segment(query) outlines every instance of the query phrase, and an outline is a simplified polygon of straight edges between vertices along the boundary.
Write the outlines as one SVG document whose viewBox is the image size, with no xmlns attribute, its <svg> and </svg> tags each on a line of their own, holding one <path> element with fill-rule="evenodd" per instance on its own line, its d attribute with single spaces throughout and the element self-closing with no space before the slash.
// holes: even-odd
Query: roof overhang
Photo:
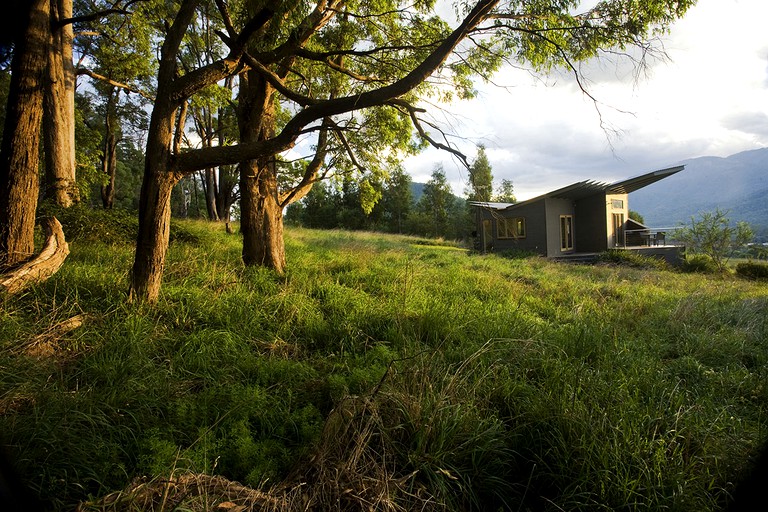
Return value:
<svg viewBox="0 0 768 512">
<path fill-rule="evenodd" d="M 617 182 L 607 186 L 606 193 L 611 194 L 627 194 L 633 192 L 679 172 L 683 170 L 685 166 L 681 165 L 644 174 L 640 176 Z"/>
</svg>

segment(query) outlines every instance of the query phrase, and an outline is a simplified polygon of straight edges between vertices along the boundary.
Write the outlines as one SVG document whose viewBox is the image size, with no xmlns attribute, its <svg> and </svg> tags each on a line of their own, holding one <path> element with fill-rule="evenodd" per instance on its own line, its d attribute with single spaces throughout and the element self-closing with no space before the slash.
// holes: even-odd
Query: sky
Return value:
<svg viewBox="0 0 768 512">
<path fill-rule="evenodd" d="M 478 98 L 449 105 L 444 110 L 432 109 L 432 116 L 458 137 L 451 141 L 473 160 L 479 143 L 485 145 L 495 182 L 511 178 L 519 201 L 586 179 L 610 182 L 674 165 L 683 160 L 703 156 L 724 156 L 768 146 L 768 31 L 764 30 L 768 12 L 767 0 L 701 0 L 660 40 L 669 59 L 652 62 L 644 76 L 637 78 L 626 62 L 592 62 L 587 65 L 588 90 L 599 102 L 599 106 L 585 96 L 566 72 L 536 79 L 527 72 L 506 67 L 493 77 L 494 84 L 477 83 Z M 436 166 L 441 164 L 456 194 L 463 195 L 468 174 L 459 161 L 446 152 L 430 149 L 403 162 L 415 182 L 427 182 Z"/>
</svg>

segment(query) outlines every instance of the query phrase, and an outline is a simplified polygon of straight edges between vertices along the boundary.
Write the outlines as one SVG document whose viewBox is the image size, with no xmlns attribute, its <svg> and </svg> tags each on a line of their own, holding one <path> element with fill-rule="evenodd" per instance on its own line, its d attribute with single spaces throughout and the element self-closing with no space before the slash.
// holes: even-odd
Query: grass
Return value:
<svg viewBox="0 0 768 512">
<path fill-rule="evenodd" d="M 78 502 L 121 490 L 141 475 L 158 482 L 187 473 L 219 475 L 286 498 L 282 506 L 367 510 L 373 502 L 378 510 L 720 510 L 728 504 L 729 496 L 768 434 L 768 293 L 764 284 L 716 275 L 687 274 L 618 262 L 578 267 L 539 259 L 472 255 L 450 242 L 378 234 L 289 229 L 287 233 L 288 271 L 284 277 L 263 269 L 244 269 L 239 262 L 239 238 L 202 223 L 178 223 L 180 234 L 171 245 L 161 300 L 155 307 L 125 304 L 126 277 L 133 253 L 124 240 L 86 236 L 70 240 L 71 254 L 63 269 L 45 284 L 0 303 L 0 426 L 3 442 L 27 485 L 52 508 L 70 509 Z M 77 314 L 85 318 L 82 327 L 66 332 L 59 328 Z"/>
</svg>

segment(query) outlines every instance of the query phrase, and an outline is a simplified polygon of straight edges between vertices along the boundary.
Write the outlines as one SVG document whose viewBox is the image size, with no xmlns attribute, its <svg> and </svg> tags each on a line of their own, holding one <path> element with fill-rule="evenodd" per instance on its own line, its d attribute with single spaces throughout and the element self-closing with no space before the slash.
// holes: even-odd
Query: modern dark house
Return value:
<svg viewBox="0 0 768 512">
<path fill-rule="evenodd" d="M 666 245 L 666 228 L 650 228 L 629 218 L 628 194 L 683 170 L 685 166 L 675 166 L 610 184 L 591 181 L 582 181 L 519 203 L 500 203 L 472 202 L 475 212 L 477 245 L 482 252 L 510 250 L 514 249 L 535 252 L 551 258 L 571 257 L 582 254 L 593 254 L 616 248 L 638 250 L 644 253 L 660 256 L 672 262 L 679 257 L 680 247 Z"/>
</svg>

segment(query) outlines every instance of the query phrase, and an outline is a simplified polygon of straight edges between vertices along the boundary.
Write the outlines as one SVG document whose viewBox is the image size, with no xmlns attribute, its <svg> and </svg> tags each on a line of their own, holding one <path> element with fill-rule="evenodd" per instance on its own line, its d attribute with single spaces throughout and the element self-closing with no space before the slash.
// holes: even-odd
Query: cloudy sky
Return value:
<svg viewBox="0 0 768 512">
<path fill-rule="evenodd" d="M 453 141 L 471 160 L 476 153 L 476 144 L 484 143 L 496 181 L 512 178 L 518 199 L 524 199 L 585 179 L 612 181 L 673 165 L 682 160 L 702 156 L 727 156 L 741 151 L 768 146 L 768 32 L 764 29 L 768 14 L 768 0 L 699 0 L 683 20 L 679 20 L 662 40 L 669 60 L 653 62 L 646 76 L 637 79 L 626 64 L 605 62 L 589 64 L 590 91 L 600 102 L 599 111 L 566 74 L 536 80 L 524 72 L 507 68 L 493 78 L 496 85 L 478 84 L 478 99 L 449 106 L 452 116 L 434 110 L 435 118 L 445 123 L 446 129 L 462 137 Z M 461 195 L 466 184 L 466 172 L 458 162 L 445 152 L 429 150 L 404 162 L 407 170 L 417 182 L 426 182 L 435 166 L 441 164 L 456 193 Z"/>
</svg>

